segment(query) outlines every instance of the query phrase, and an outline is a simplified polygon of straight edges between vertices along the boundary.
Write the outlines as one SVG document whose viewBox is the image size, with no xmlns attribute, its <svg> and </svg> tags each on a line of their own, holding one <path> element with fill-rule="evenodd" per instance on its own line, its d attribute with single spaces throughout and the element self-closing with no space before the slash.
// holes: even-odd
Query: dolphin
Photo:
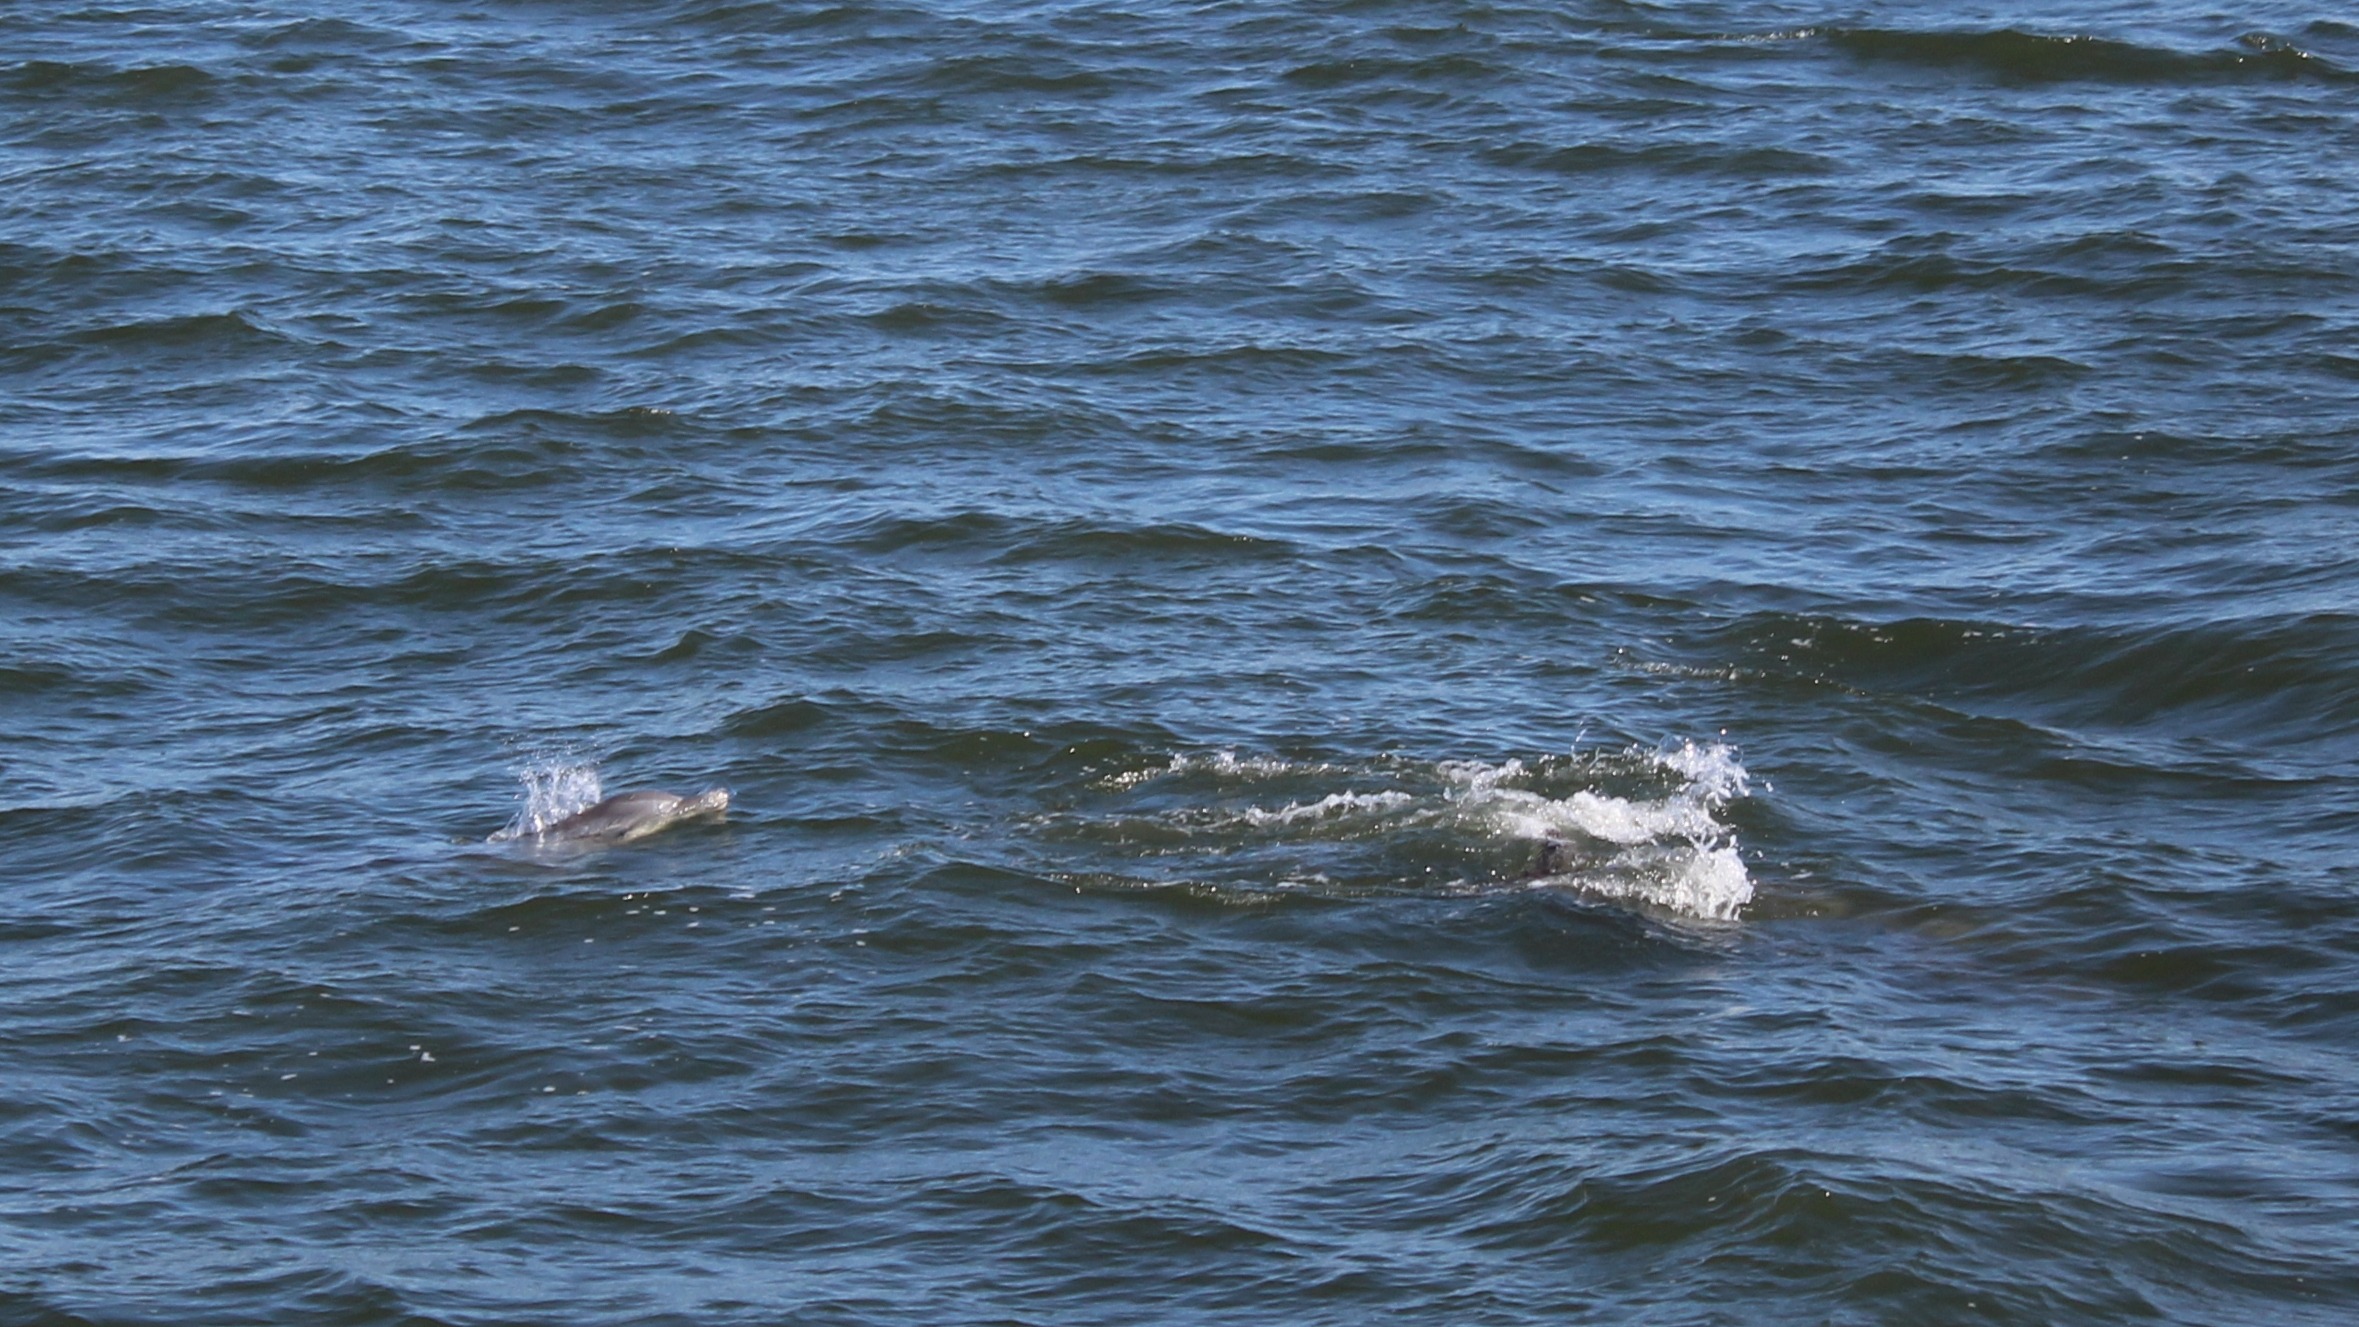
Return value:
<svg viewBox="0 0 2359 1327">
<path fill-rule="evenodd" d="M 584 810 L 528 835 L 537 842 L 624 843 L 638 840 L 683 822 L 724 818 L 732 797 L 727 789 L 716 787 L 690 797 L 654 790 L 636 790 L 609 797 Z"/>
<path fill-rule="evenodd" d="M 1565 868 L 1566 842 L 1551 833 L 1542 839 L 1536 859 L 1523 876 L 1526 880 L 1543 879 L 1559 874 Z"/>
</svg>

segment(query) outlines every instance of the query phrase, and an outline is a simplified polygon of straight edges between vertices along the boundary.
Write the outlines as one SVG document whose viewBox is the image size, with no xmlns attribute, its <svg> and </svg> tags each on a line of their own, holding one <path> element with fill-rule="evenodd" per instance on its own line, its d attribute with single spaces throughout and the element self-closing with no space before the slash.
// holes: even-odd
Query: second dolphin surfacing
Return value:
<svg viewBox="0 0 2359 1327">
<path fill-rule="evenodd" d="M 656 790 L 632 791 L 609 797 L 573 815 L 550 825 L 530 837 L 542 842 L 621 843 L 635 841 L 684 822 L 724 818 L 732 797 L 725 788 L 712 788 L 688 798 Z"/>
</svg>

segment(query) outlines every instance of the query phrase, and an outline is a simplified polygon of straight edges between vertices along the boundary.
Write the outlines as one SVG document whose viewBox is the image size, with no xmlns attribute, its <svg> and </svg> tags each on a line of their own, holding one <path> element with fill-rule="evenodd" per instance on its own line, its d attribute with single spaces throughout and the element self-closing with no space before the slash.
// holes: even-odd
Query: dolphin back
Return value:
<svg viewBox="0 0 2359 1327">
<path fill-rule="evenodd" d="M 726 789 L 714 788 L 689 798 L 657 790 L 640 790 L 615 795 L 546 828 L 536 837 L 541 841 L 589 841 L 626 842 L 647 836 L 684 821 L 722 816 L 731 798 Z"/>
</svg>

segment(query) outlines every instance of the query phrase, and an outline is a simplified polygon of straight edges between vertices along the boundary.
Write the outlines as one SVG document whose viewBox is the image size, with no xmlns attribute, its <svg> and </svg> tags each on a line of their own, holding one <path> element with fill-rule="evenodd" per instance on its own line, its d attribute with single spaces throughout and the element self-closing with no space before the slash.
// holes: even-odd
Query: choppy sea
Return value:
<svg viewBox="0 0 2359 1327">
<path fill-rule="evenodd" d="M 2319 1324 L 2359 1322 L 2359 33 L 2338 6 L 1786 2 L 837 3 L 64 2 L 0 8 L 0 1322 L 12 1327 L 910 1324 Z M 730 789 L 730 816 L 610 847 L 531 833 L 615 791 Z"/>
</svg>

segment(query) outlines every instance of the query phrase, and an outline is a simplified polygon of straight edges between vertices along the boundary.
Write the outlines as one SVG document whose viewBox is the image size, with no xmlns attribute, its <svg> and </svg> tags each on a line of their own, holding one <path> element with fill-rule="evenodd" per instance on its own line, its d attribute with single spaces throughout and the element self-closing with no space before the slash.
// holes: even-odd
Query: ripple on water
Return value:
<svg viewBox="0 0 2359 1327">
<path fill-rule="evenodd" d="M 0 1151 L 0 1319 L 41 1323 L 1023 1321 L 2255 1322 L 2340 1325 L 2359 1296 L 2348 1186 L 2359 938 L 2350 839 L 2351 109 L 2359 30 L 2266 4 L 2234 20 L 1984 10 L 1816 27 L 1750 0 L 1695 11 L 1460 4 L 968 11 L 676 0 L 637 13 L 376 8 L 328 19 L 264 0 L 223 12 L 0 11 L 0 231 Z M 564 855 L 499 842 L 622 786 L 733 789 L 730 820 Z"/>
</svg>

